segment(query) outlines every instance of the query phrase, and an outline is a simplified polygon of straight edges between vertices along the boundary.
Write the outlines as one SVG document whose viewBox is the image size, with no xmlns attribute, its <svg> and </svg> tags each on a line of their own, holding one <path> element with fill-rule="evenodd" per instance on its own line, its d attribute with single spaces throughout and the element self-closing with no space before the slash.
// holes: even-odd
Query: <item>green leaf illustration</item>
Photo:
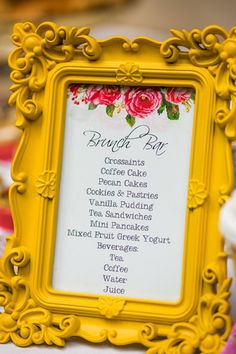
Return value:
<svg viewBox="0 0 236 354">
<path fill-rule="evenodd" d="M 171 102 L 165 100 L 165 102 L 166 106 L 171 108 L 173 105 Z"/>
<path fill-rule="evenodd" d="M 86 89 L 88 88 L 88 84 L 80 84 L 79 87 L 85 90 Z"/>
<path fill-rule="evenodd" d="M 167 115 L 168 119 L 173 120 L 178 120 L 180 116 L 179 107 L 178 105 L 173 105 L 175 104 L 166 106 Z"/>
<path fill-rule="evenodd" d="M 195 101 L 195 90 L 192 90 L 192 92 L 190 98 L 194 103 Z"/>
<path fill-rule="evenodd" d="M 166 102 L 163 100 L 160 107 L 158 108 L 157 112 L 160 116 L 164 111 L 166 106 Z"/>
<path fill-rule="evenodd" d="M 113 117 L 113 115 L 115 108 L 114 104 L 109 104 L 111 105 L 106 106 L 106 112 L 109 117 Z"/>
<path fill-rule="evenodd" d="M 126 117 L 126 120 L 130 127 L 134 127 L 133 126 L 135 123 L 135 117 L 132 116 L 128 114 Z"/>
<path fill-rule="evenodd" d="M 89 111 L 90 110 L 93 110 L 97 108 L 97 105 L 91 102 L 90 102 L 88 106 Z"/>
</svg>

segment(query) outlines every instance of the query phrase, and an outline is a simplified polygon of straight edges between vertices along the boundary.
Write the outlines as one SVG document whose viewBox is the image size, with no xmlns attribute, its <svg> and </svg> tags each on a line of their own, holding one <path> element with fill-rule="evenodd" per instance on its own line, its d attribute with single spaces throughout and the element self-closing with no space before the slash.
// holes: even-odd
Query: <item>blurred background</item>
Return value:
<svg viewBox="0 0 236 354">
<path fill-rule="evenodd" d="M 36 24 L 46 21 L 53 21 L 60 25 L 75 26 L 80 27 L 87 26 L 91 28 L 91 35 L 100 40 L 111 36 L 122 35 L 131 38 L 144 35 L 160 40 L 164 40 L 170 36 L 169 29 L 173 28 L 190 30 L 194 28 L 203 28 L 209 25 L 219 25 L 229 29 L 236 26 L 236 0 L 207 0 L 190 1 L 184 0 L 172 1 L 166 0 L 37 0 L 0 0 L 0 256 L 5 248 L 5 237 L 12 233 L 13 228 L 8 203 L 8 189 L 11 182 L 10 175 L 10 165 L 20 137 L 20 131 L 14 127 L 15 117 L 15 109 L 8 106 L 10 80 L 7 62 L 8 55 L 12 48 L 11 37 L 13 23 L 30 21 Z M 117 353 L 122 350 L 104 346 L 100 348 L 85 345 L 76 349 L 76 353 L 93 353 L 98 352 Z M 4 348 L 4 353 L 22 353 L 22 349 L 17 349 L 10 346 Z M 121 352 L 142 353 L 138 349 L 125 349 Z M 232 145 L 232 156 L 236 162 L 236 148 Z M 233 312 L 236 320 L 236 299 L 233 305 Z M 28 353 L 37 352 L 37 347 L 32 352 L 30 348 Z M 73 353 L 73 346 L 70 352 Z M 232 268 L 230 264 L 230 273 Z"/>
</svg>

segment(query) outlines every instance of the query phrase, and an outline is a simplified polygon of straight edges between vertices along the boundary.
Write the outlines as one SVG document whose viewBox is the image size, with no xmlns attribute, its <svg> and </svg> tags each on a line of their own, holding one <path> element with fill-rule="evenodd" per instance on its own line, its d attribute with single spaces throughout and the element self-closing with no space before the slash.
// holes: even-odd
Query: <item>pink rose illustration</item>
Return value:
<svg viewBox="0 0 236 354">
<path fill-rule="evenodd" d="M 87 88 L 86 95 L 86 99 L 85 97 L 86 102 L 88 102 L 92 103 L 96 105 L 100 104 L 104 105 L 108 105 L 113 104 L 120 98 L 121 94 L 120 90 L 118 87 L 114 86 L 90 86 Z"/>
<path fill-rule="evenodd" d="M 166 92 L 164 94 L 166 101 L 171 102 L 169 103 L 177 104 L 182 103 L 188 100 L 191 96 L 192 90 L 188 88 L 167 88 Z"/>
<path fill-rule="evenodd" d="M 79 105 L 80 103 L 80 98 L 81 100 L 80 95 L 82 91 L 83 93 L 83 89 L 81 84 L 72 84 L 71 86 L 70 84 L 69 90 L 72 95 L 72 100 L 74 104 Z"/>
<path fill-rule="evenodd" d="M 71 85 L 70 85 L 69 89 L 73 96 L 77 96 L 78 94 L 78 90 L 79 86 L 77 84 L 73 84 Z"/>
<path fill-rule="evenodd" d="M 104 86 L 100 91 L 100 104 L 108 105 L 110 104 L 114 104 L 114 102 L 118 100 L 121 96 L 121 93 L 119 88 L 115 86 Z"/>
<path fill-rule="evenodd" d="M 149 88 L 138 87 L 134 88 L 131 88 L 127 91 L 125 92 L 124 97 L 124 102 L 126 107 L 126 111 L 133 117 L 144 118 L 148 116 L 152 113 L 159 108 L 162 102 L 162 96 L 158 89 L 154 88 Z"/>
<path fill-rule="evenodd" d="M 86 91 L 86 97 L 84 98 L 84 102 L 86 103 L 91 102 L 89 103 L 93 103 L 97 105 L 99 104 L 99 86 L 88 86 L 87 90 Z"/>
<path fill-rule="evenodd" d="M 69 89 L 69 96 L 75 105 L 86 105 L 88 110 L 94 110 L 101 104 L 104 108 L 105 114 L 111 118 L 115 115 L 116 119 L 117 114 L 121 113 L 121 115 L 126 114 L 125 119 L 129 126 L 132 127 L 136 122 L 136 118 L 145 118 L 156 112 L 157 117 L 165 113 L 169 120 L 180 120 L 180 104 L 184 104 L 186 113 L 190 111 L 194 102 L 194 90 L 190 88 L 162 87 L 133 87 L 109 85 L 70 84 Z"/>
</svg>

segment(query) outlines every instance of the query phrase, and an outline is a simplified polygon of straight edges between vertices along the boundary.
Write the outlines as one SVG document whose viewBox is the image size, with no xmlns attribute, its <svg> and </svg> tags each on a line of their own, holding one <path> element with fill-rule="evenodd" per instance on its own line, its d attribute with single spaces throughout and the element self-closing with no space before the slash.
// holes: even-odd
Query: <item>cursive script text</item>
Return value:
<svg viewBox="0 0 236 354">
<path fill-rule="evenodd" d="M 86 146 L 91 147 L 109 148 L 112 152 L 116 152 L 122 149 L 127 149 L 131 148 L 134 141 L 139 141 L 142 145 L 142 149 L 152 151 L 158 156 L 160 156 L 166 152 L 166 146 L 169 144 L 160 140 L 156 135 L 151 133 L 149 126 L 145 125 L 140 125 L 135 128 L 127 135 L 119 139 L 114 140 L 103 136 L 98 131 L 90 130 L 83 131 L 83 135 L 89 138 L 87 142 Z"/>
</svg>

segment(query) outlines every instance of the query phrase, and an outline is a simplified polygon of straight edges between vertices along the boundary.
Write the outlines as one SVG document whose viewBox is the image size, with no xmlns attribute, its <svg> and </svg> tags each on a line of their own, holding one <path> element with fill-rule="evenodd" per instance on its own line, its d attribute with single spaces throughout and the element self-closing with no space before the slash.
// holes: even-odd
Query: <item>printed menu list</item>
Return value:
<svg viewBox="0 0 236 354">
<path fill-rule="evenodd" d="M 72 84 L 68 89 L 68 93 L 62 161 L 54 263 L 52 284 L 54 288 L 61 291 L 70 291 L 81 294 L 102 295 L 114 295 L 162 301 L 177 301 L 181 297 L 183 257 L 188 184 L 194 107 L 194 93 L 191 88 L 161 87 L 136 87 L 78 84 Z"/>
<path fill-rule="evenodd" d="M 88 201 L 88 207 L 89 223 L 86 231 L 68 228 L 68 237 L 94 238 L 94 246 L 98 251 L 103 250 L 108 251 L 103 266 L 103 274 L 101 274 L 101 293 L 114 294 L 122 295 L 126 293 L 126 287 L 129 281 L 129 268 L 126 263 L 127 258 L 133 253 L 138 253 L 140 250 L 140 244 L 144 243 L 169 245 L 171 241 L 170 237 L 154 236 L 149 235 L 150 225 L 153 220 L 153 212 L 157 205 L 159 197 L 157 193 L 149 190 L 147 178 L 148 174 L 144 160 L 121 160 L 108 157 L 105 157 L 103 166 L 101 166 L 99 173 L 94 175 L 99 176 L 93 186 L 86 187 L 84 192 Z"/>
</svg>

